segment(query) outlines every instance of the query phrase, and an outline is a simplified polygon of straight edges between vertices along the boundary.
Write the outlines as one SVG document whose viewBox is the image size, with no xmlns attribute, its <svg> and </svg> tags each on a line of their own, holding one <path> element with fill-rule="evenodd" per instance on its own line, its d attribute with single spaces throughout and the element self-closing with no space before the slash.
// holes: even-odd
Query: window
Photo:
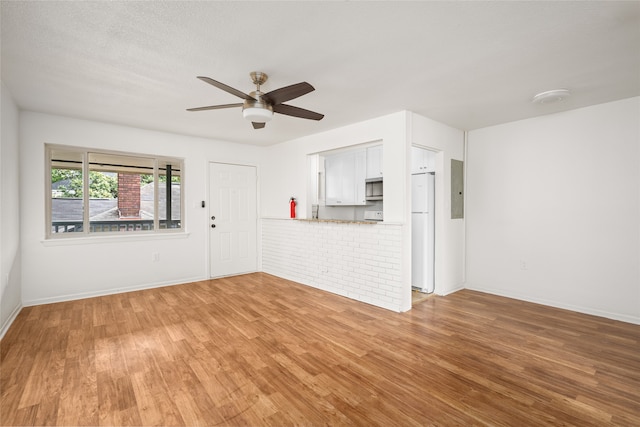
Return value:
<svg viewBox="0 0 640 427">
<path fill-rule="evenodd" d="M 103 152 L 81 148 L 46 145 L 48 190 L 47 195 L 47 238 L 70 236 L 95 235 L 109 233 L 145 233 L 178 231 L 183 229 L 182 216 L 183 197 L 182 182 L 184 167 L 182 159 L 168 158 L 125 153 Z"/>
</svg>

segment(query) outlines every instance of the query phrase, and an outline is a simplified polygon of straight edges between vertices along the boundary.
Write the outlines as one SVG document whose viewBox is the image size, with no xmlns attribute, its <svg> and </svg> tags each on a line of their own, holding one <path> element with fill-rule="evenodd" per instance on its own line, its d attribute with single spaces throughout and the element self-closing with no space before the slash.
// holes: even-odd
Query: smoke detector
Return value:
<svg viewBox="0 0 640 427">
<path fill-rule="evenodd" d="M 532 103 L 545 104 L 552 103 L 561 101 L 570 96 L 570 91 L 567 89 L 554 89 L 556 90 L 551 90 L 539 93 L 535 95 L 532 99 Z"/>
</svg>

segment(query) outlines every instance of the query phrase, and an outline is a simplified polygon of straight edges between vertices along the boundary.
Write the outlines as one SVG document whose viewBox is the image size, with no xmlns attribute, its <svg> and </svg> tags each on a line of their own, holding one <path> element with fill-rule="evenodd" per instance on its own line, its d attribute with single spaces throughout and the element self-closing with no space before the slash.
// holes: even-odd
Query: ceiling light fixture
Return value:
<svg viewBox="0 0 640 427">
<path fill-rule="evenodd" d="M 252 73 L 252 77 L 258 88 L 254 91 L 250 92 L 249 97 L 244 99 L 243 108 L 243 116 L 245 119 L 254 123 L 265 123 L 270 121 L 273 116 L 273 108 L 267 100 L 262 98 L 264 94 L 260 90 L 260 85 L 264 83 L 267 77 L 266 74 L 257 72 Z"/>
<path fill-rule="evenodd" d="M 253 106 L 255 107 L 247 107 L 243 109 L 243 117 L 249 121 L 259 123 L 265 123 L 271 120 L 273 116 L 273 110 L 268 108 Z"/>
<path fill-rule="evenodd" d="M 561 101 L 570 96 L 570 91 L 567 89 L 554 89 L 556 90 L 551 90 L 539 93 L 535 95 L 532 99 L 532 103 L 545 104 L 552 103 L 556 102 Z"/>
</svg>

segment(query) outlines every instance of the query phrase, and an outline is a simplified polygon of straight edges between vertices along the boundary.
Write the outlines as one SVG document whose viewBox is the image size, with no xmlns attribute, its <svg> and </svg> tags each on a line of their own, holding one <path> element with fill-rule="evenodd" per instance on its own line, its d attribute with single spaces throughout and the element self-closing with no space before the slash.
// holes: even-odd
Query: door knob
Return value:
<svg viewBox="0 0 640 427">
<path fill-rule="evenodd" d="M 211 228 L 215 228 L 217 226 L 215 224 L 211 224 Z"/>
<path fill-rule="evenodd" d="M 211 216 L 211 220 L 215 220 L 215 216 Z"/>
</svg>

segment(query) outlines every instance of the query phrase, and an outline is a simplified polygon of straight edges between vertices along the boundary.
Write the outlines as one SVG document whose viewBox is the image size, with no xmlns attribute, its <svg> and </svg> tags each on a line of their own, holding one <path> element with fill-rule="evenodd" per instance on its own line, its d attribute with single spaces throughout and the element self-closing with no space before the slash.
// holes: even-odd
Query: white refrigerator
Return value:
<svg viewBox="0 0 640 427">
<path fill-rule="evenodd" d="M 434 206 L 435 202 L 435 178 L 434 173 L 412 174 L 412 200 L 411 204 L 412 216 L 412 286 L 423 292 L 432 293 L 435 288 L 434 274 L 435 228 Z"/>
</svg>

